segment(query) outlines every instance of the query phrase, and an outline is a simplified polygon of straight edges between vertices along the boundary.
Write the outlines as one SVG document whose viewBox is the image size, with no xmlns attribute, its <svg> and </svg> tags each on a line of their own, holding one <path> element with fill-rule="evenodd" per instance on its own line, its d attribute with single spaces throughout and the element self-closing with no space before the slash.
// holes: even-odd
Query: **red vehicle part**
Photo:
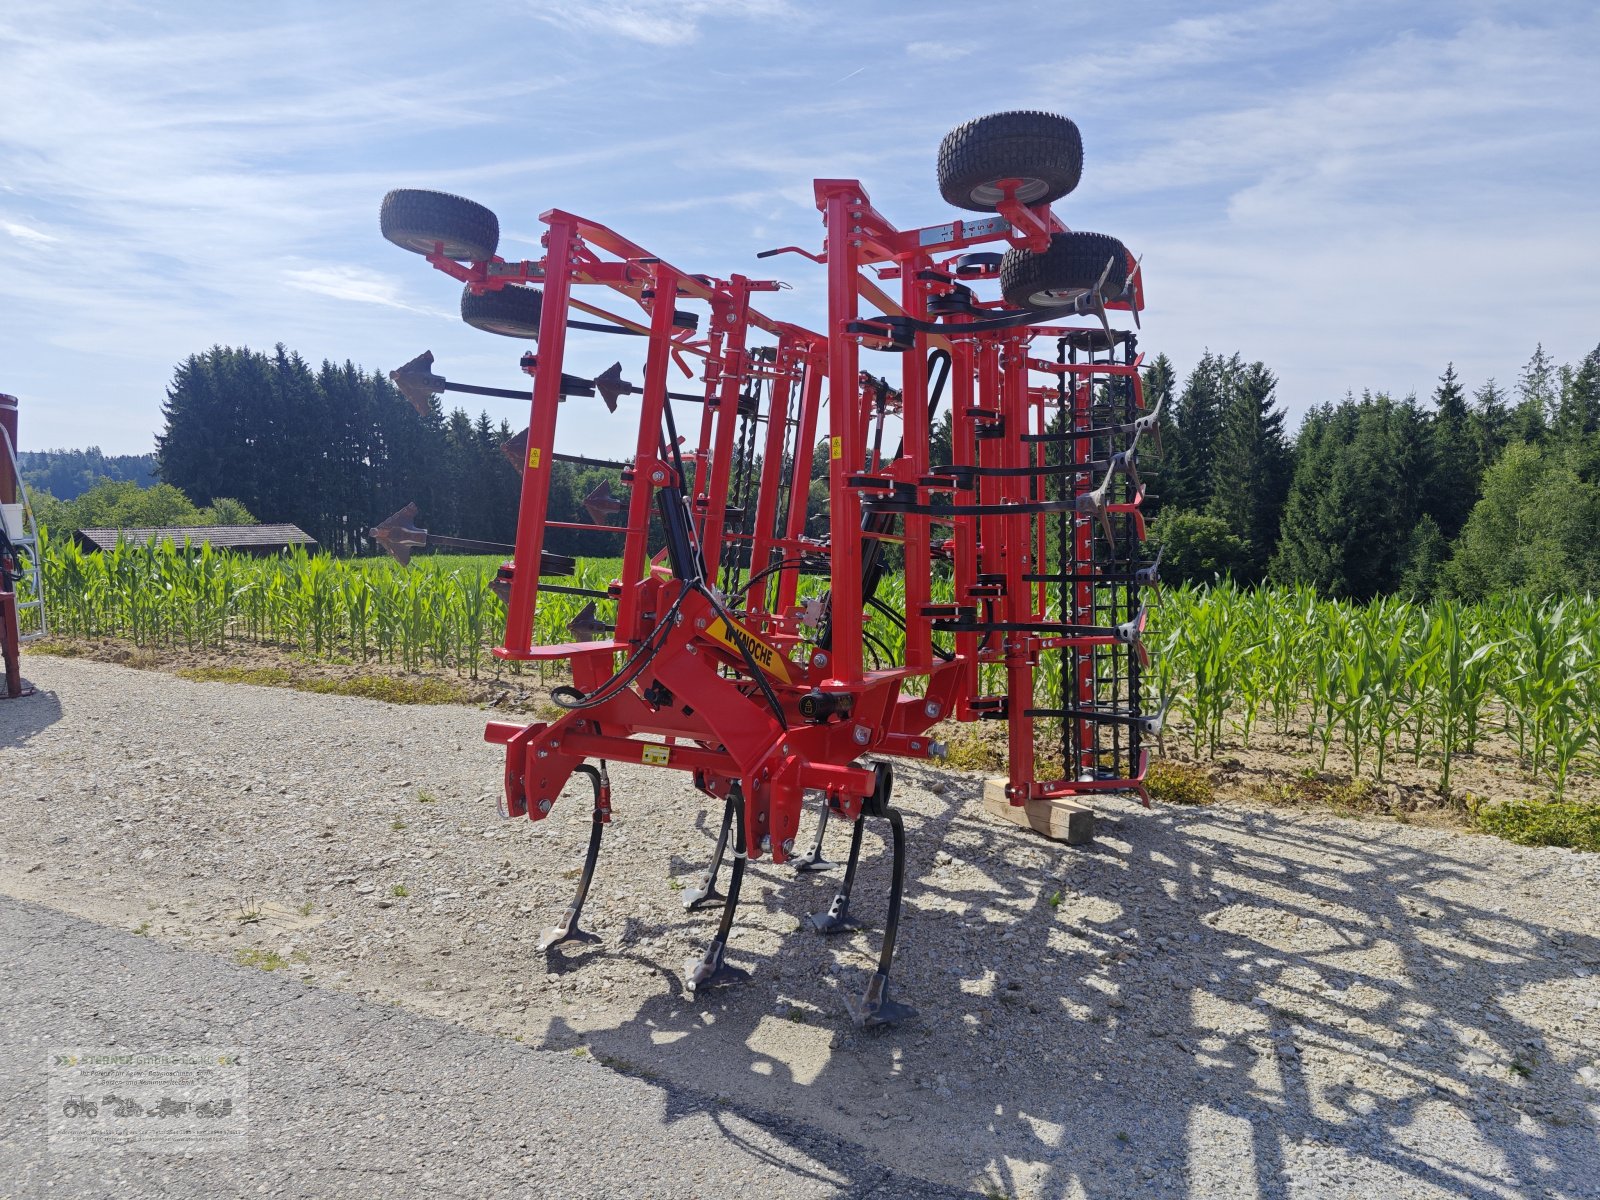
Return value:
<svg viewBox="0 0 1600 1200">
<path fill-rule="evenodd" d="M 512 445 L 523 480 L 513 560 L 499 574 L 509 610 L 501 658 L 567 661 L 573 678 L 551 695 L 568 713 L 547 724 L 490 723 L 485 737 L 505 747 L 505 812 L 542 820 L 577 770 L 589 776 L 596 796 L 593 832 L 577 897 L 544 949 L 574 938 L 612 803 L 604 764 L 617 760 L 685 772 L 725 809 L 715 855 L 688 906 L 723 901 L 722 925 L 705 954 L 685 969 L 691 992 L 735 977 L 724 957 L 746 860 L 763 857 L 821 870 L 822 834 L 831 815 L 853 823 L 850 857 L 833 905 L 811 922 L 820 933 L 845 928 L 866 817 L 888 821 L 893 879 L 882 957 L 852 1013 L 859 1024 L 883 1024 L 911 1014 L 887 994 L 903 887 L 904 835 L 888 765 L 863 756 L 936 757 L 929 729 L 946 718 L 1008 722 L 1011 802 L 1116 789 L 1143 791 L 1144 739 L 1160 722 L 1141 709 L 1143 587 L 1154 582 L 1155 565 L 1143 561 L 1137 450 L 1156 422 L 1144 409 L 1134 334 L 1111 329 L 1109 313 L 1143 308 L 1139 266 L 1114 238 L 1068 231 L 1048 206 L 1075 185 L 1082 154 L 1075 126 L 1047 113 L 985 117 L 952 133 L 940 155 L 941 192 L 990 215 L 902 231 L 877 212 L 859 180 L 817 180 L 825 249 L 801 254 L 825 266 L 829 301 L 822 333 L 767 317 L 753 303 L 778 282 L 688 273 L 591 219 L 550 209 L 540 259 L 512 263 L 495 256 L 498 225 L 479 205 L 440 193 L 394 192 L 384 202 L 383 233 L 464 284 L 463 317 L 488 331 L 538 340 L 521 365 L 533 378 L 528 432 Z M 621 572 L 604 593 L 547 584 L 550 477 L 556 453 L 562 398 L 638 399 L 635 447 L 620 475 L 626 497 L 601 488 L 587 499 L 592 525 L 620 539 Z M 637 386 L 616 366 L 590 381 L 566 362 L 569 327 L 631 337 L 643 350 Z M 592 599 L 570 626 L 579 640 L 539 645 L 532 632 L 542 595 L 575 591 Z M 435 377 L 427 354 L 394 373 L 415 405 L 442 389 L 498 394 Z M 808 530 L 806 507 L 826 408 L 827 527 Z M 403 553 L 430 541 L 410 508 L 374 529 Z M 878 595 L 891 547 L 904 556 L 904 613 Z M 798 852 L 802 802 L 813 794 L 822 805 L 814 846 Z M 899 386 L 863 370 L 863 352 L 899 357 Z M 949 458 L 932 450 L 940 408 L 948 408 Z M 730 840 L 734 854 L 726 897 L 716 883 Z M 1005 299 L 980 300 L 974 286 L 998 279 Z M 885 646 L 882 623 L 904 632 L 903 651 Z M 898 423 L 900 447 L 888 452 L 884 435 Z M 668 390 L 676 371 L 692 390 Z"/>
</svg>

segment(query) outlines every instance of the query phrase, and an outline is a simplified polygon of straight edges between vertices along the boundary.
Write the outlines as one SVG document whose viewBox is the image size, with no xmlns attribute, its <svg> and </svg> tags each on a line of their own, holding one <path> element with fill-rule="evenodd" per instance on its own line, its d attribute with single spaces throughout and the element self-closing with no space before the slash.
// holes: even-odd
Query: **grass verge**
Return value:
<svg viewBox="0 0 1600 1200">
<path fill-rule="evenodd" d="M 175 672 L 180 678 L 200 682 L 214 682 L 282 687 L 315 693 L 363 697 L 398 704 L 436 704 L 469 703 L 471 698 L 466 689 L 450 680 L 434 677 L 407 678 L 384 675 L 355 675 L 347 677 L 299 676 L 286 668 L 249 666 L 231 667 L 200 666 L 180 668 Z"/>
<path fill-rule="evenodd" d="M 1551 801 L 1541 802 L 1511 802 L 1494 805 L 1478 804 L 1472 807 L 1472 820 L 1478 828 L 1517 844 L 1562 847 L 1600 853 L 1600 805 L 1576 801 Z"/>
</svg>

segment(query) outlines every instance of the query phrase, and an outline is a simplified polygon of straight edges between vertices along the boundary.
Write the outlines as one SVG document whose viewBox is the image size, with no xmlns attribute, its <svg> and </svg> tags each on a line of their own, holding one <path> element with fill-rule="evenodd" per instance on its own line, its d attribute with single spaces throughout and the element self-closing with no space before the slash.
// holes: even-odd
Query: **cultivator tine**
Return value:
<svg viewBox="0 0 1600 1200">
<path fill-rule="evenodd" d="M 804 854 L 795 858 L 794 865 L 798 872 L 818 872 L 830 870 L 838 864 L 823 858 L 823 844 L 825 832 L 829 821 L 830 811 L 825 805 L 821 811 L 814 841 L 810 850 Z"/>
<path fill-rule="evenodd" d="M 595 794 L 589 841 L 576 893 L 559 924 L 548 930 L 538 946 L 541 953 L 547 953 L 555 946 L 569 942 L 595 943 L 601 940 L 597 935 L 580 929 L 578 923 L 593 877 L 605 825 L 609 824 L 611 817 L 609 780 L 603 761 L 598 768 L 584 764 L 577 766 L 573 772 L 589 775 Z"/>
<path fill-rule="evenodd" d="M 612 494 L 609 480 L 604 480 L 580 503 L 594 523 L 602 525 L 606 523 L 606 518 L 621 511 L 622 507 L 622 500 Z"/>
<path fill-rule="evenodd" d="M 813 930 L 820 934 L 827 935 L 858 928 L 857 924 L 849 915 L 848 908 L 861 851 L 864 825 L 864 818 L 858 815 L 853 824 L 850 850 L 846 863 L 845 875 L 826 913 L 809 915 L 806 920 Z"/>
<path fill-rule="evenodd" d="M 744 981 L 750 978 L 748 971 L 733 966 L 726 961 L 726 948 L 738 902 L 747 859 L 744 820 L 744 801 L 741 788 L 736 787 L 730 790 L 726 803 L 732 814 L 734 831 L 733 852 L 734 859 L 719 927 L 710 945 L 699 959 L 690 959 L 685 965 L 685 987 L 692 996 L 707 989 Z"/>
<path fill-rule="evenodd" d="M 595 603 L 592 599 L 566 626 L 567 630 L 577 641 L 584 642 L 594 640 L 611 631 L 612 627 L 599 620 Z"/>
<path fill-rule="evenodd" d="M 889 986 L 889 974 L 893 961 L 904 892 L 905 842 L 903 819 L 899 810 L 885 803 L 881 811 L 890 824 L 891 880 L 889 907 L 878 964 L 859 1001 L 845 1000 L 853 1022 L 859 1029 L 895 1024 L 916 1018 L 916 1009 L 892 999 Z M 884 796 L 887 801 L 887 787 Z"/>
<path fill-rule="evenodd" d="M 726 900 L 726 896 L 717 890 L 716 881 L 726 852 L 733 821 L 733 812 L 730 806 L 725 805 L 712 857 L 698 884 L 684 890 L 683 905 L 686 911 L 695 911 Z"/>
<path fill-rule="evenodd" d="M 428 532 L 413 525 L 419 511 L 416 502 L 411 502 L 369 530 L 369 536 L 379 543 L 402 567 L 407 566 L 413 549 L 425 547 L 428 542 Z"/>
</svg>

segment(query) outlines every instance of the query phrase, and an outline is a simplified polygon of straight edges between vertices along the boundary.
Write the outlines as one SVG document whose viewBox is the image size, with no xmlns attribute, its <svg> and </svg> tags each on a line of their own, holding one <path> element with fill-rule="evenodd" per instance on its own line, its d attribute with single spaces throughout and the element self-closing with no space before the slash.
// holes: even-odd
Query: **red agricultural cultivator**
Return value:
<svg viewBox="0 0 1600 1200">
<path fill-rule="evenodd" d="M 498 221 L 485 207 L 441 193 L 401 189 L 383 201 L 382 233 L 463 284 L 461 315 L 473 327 L 538 343 L 520 362 L 532 379 L 529 431 L 512 444 L 523 475 L 515 548 L 499 579 L 509 606 L 501 658 L 567 662 L 573 678 L 552 695 L 567 714 L 552 723 L 490 723 L 485 737 L 504 746 L 507 814 L 541 820 L 575 771 L 593 788 L 593 829 L 576 898 L 543 947 L 592 938 L 577 925 L 613 803 L 605 764 L 620 761 L 689 773 L 698 789 L 723 805 L 721 837 L 690 907 L 722 903 L 721 923 L 708 949 L 685 972 L 691 993 L 739 976 L 724 958 L 748 859 L 822 869 L 822 834 L 830 818 L 853 824 L 842 881 L 827 911 L 810 919 L 821 934 L 847 927 L 865 820 L 885 821 L 893 878 L 879 964 L 851 1011 L 857 1025 L 887 1024 L 912 1013 L 888 994 L 903 888 L 905 849 L 889 757 L 937 758 L 930 730 L 945 719 L 1006 722 L 1011 759 L 1003 795 L 1015 807 L 1116 789 L 1142 792 L 1147 740 L 1160 725 L 1142 698 L 1144 589 L 1156 583 L 1156 564 L 1144 558 L 1138 455 L 1157 431 L 1157 413 L 1144 409 L 1135 336 L 1110 321 L 1143 308 L 1139 265 L 1116 238 L 1068 230 L 1049 206 L 1077 186 L 1083 153 L 1077 126 L 1059 115 L 1014 111 L 974 120 L 946 136 L 937 177 L 946 202 L 983 215 L 903 230 L 879 212 L 858 180 L 815 181 L 825 233 L 820 254 L 787 246 L 826 271 L 828 310 L 819 332 L 766 316 L 755 304 L 777 281 L 691 273 L 594 221 L 557 208 L 544 213 L 543 255 L 524 262 L 497 257 Z M 563 400 L 590 397 L 638 414 L 631 458 L 614 464 L 556 452 Z M 573 563 L 543 550 L 549 529 L 600 529 L 620 542 L 621 573 L 603 593 L 561 585 Z M 590 495 L 588 524 L 548 520 L 550 473 L 561 459 L 620 469 L 626 495 Z M 643 352 L 636 385 L 616 366 L 594 378 L 568 372 L 568 330 L 613 332 Z M 550 591 L 590 595 L 568 643 L 535 644 L 535 609 Z M 525 398 L 528 393 L 448 383 L 425 354 L 393 375 L 418 405 L 444 389 Z M 431 540 L 405 509 L 373 533 L 404 553 Z M 816 455 L 826 455 L 827 520 L 806 521 Z M 798 849 L 805 801 L 820 810 L 809 849 Z M 892 566 L 904 569 L 903 609 L 886 585 Z M 725 895 L 717 886 L 731 849 Z"/>
</svg>

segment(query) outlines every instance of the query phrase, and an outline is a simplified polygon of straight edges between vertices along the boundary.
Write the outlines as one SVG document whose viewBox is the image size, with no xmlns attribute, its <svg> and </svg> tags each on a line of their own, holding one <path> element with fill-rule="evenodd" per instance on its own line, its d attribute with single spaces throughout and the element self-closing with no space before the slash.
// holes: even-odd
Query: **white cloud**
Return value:
<svg viewBox="0 0 1600 1200">
<path fill-rule="evenodd" d="M 41 247 L 55 243 L 60 239 L 52 235 L 18 222 L 0 219 L 0 230 L 20 241 Z"/>
<path fill-rule="evenodd" d="M 678 47 L 698 40 L 706 21 L 770 19 L 792 15 L 792 8 L 783 0 L 635 0 L 631 3 L 608 0 L 533 0 L 533 15 L 551 23 L 588 33 L 620 37 L 660 47 Z"/>
<path fill-rule="evenodd" d="M 290 287 L 340 300 L 379 305 L 422 314 L 445 317 L 453 315 L 441 310 L 417 305 L 404 299 L 401 285 L 391 277 L 364 267 L 346 264 L 340 265 L 321 264 L 315 267 L 283 270 L 283 282 Z"/>
</svg>

